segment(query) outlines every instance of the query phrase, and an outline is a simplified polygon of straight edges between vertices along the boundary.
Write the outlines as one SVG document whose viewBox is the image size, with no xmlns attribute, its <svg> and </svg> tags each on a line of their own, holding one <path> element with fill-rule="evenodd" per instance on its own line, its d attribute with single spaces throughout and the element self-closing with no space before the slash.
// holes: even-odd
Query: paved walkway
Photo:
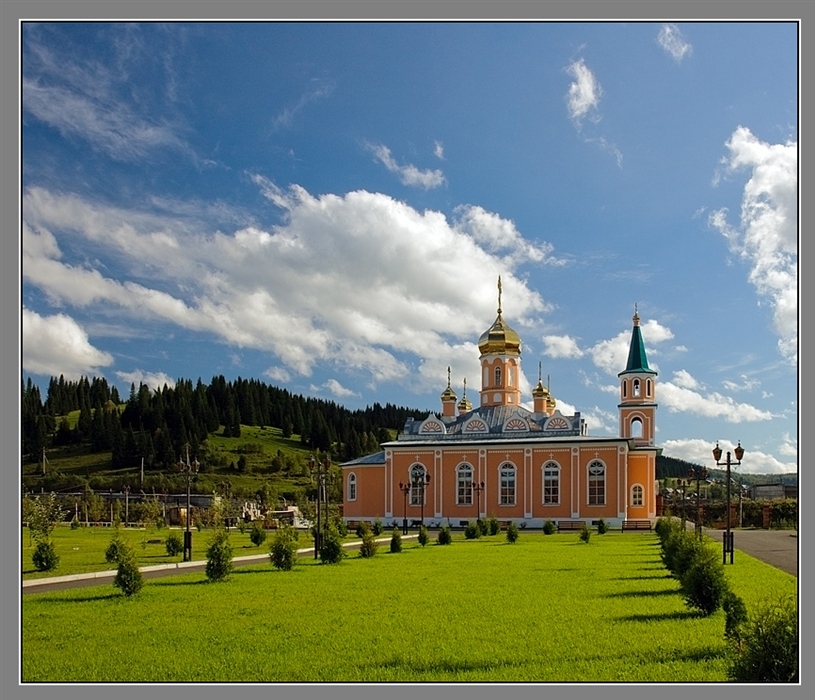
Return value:
<svg viewBox="0 0 815 700">
<path fill-rule="evenodd" d="M 799 554 L 798 532 L 789 530 L 737 530 L 731 530 L 733 535 L 734 555 L 734 563 L 738 561 L 739 551 L 743 552 L 793 575 L 798 576 Z M 722 543 L 724 531 L 705 528 L 704 533 L 718 542 Z"/>
</svg>

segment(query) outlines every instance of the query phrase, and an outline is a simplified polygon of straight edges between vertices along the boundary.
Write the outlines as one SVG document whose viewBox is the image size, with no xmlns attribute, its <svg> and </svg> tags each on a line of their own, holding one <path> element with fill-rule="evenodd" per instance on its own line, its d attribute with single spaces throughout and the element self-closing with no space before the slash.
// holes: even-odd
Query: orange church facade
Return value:
<svg viewBox="0 0 815 700">
<path fill-rule="evenodd" d="M 603 518 L 613 527 L 625 519 L 652 519 L 656 517 L 656 456 L 661 450 L 654 445 L 657 373 L 648 366 L 638 318 L 635 313 L 627 367 L 620 372 L 619 437 L 591 437 L 579 412 L 572 416 L 562 415 L 540 377 L 532 392 L 533 411 L 523 407 L 520 389 L 521 340 L 502 318 L 500 279 L 497 320 L 479 339 L 482 380 L 479 407 L 474 409 L 465 395 L 459 402 L 449 383 L 441 395 L 442 411 L 420 420 L 409 419 L 395 441 L 382 444 L 382 451 L 343 464 L 343 513 L 346 521 L 379 520 L 388 525 L 422 521 L 429 526 L 448 524 L 456 528 L 476 519 L 494 517 L 530 528 L 541 527 L 545 521 L 579 520 L 593 522 Z"/>
</svg>

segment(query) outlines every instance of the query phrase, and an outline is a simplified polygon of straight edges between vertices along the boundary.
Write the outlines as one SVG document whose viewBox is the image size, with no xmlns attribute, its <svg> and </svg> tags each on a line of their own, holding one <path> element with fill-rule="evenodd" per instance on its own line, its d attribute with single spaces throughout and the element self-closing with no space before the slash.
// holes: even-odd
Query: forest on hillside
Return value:
<svg viewBox="0 0 815 700">
<path fill-rule="evenodd" d="M 44 401 L 39 388 L 29 379 L 23 383 L 21 407 L 22 440 L 21 445 L 23 463 L 38 461 L 44 449 L 84 443 L 95 452 L 110 452 L 113 468 L 129 468 L 143 461 L 148 468 L 172 468 L 183 454 L 186 444 L 192 454 L 197 454 L 199 445 L 216 431 L 227 437 L 240 437 L 241 425 L 279 428 L 285 438 L 298 435 L 303 447 L 329 454 L 334 460 L 345 461 L 378 450 L 380 443 L 391 439 L 391 430 L 401 429 L 408 417 L 424 418 L 427 411 L 376 403 L 363 409 L 351 411 L 331 401 L 301 396 L 257 380 L 239 378 L 228 382 L 221 374 L 205 385 L 202 380 L 179 379 L 174 386 L 154 390 L 144 384 L 131 384 L 129 397 L 123 399 L 116 388 L 100 377 L 83 377 L 75 381 L 51 377 Z M 72 422 L 67 416 L 77 410 L 79 418 Z"/>
</svg>

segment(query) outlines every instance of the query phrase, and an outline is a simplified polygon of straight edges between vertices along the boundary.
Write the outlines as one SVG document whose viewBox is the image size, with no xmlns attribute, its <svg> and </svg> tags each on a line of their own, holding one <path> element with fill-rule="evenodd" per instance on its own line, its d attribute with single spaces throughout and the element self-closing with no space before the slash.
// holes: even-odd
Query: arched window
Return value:
<svg viewBox="0 0 815 700">
<path fill-rule="evenodd" d="M 502 387 L 502 368 L 499 366 L 494 369 L 494 386 L 498 387 Z"/>
<path fill-rule="evenodd" d="M 650 397 L 651 395 L 652 397 L 652 380 L 648 379 L 646 382 L 646 396 Z"/>
<path fill-rule="evenodd" d="M 483 369 L 483 375 L 482 386 L 486 389 L 489 385 L 489 368 L 485 366 Z"/>
<path fill-rule="evenodd" d="M 630 426 L 630 436 L 633 438 L 643 438 L 643 424 L 641 418 L 632 418 Z"/>
<path fill-rule="evenodd" d="M 636 484 L 631 487 L 631 506 L 635 506 L 640 507 L 643 505 L 643 488 L 640 484 Z"/>
<path fill-rule="evenodd" d="M 605 505 L 606 478 L 606 471 L 605 466 L 602 462 L 595 460 L 588 465 L 588 505 Z"/>
<path fill-rule="evenodd" d="M 627 381 L 624 380 L 622 383 L 622 394 L 623 398 L 627 398 Z"/>
<path fill-rule="evenodd" d="M 639 397 L 640 395 L 640 380 L 638 379 L 634 379 L 633 384 L 633 396 L 635 397 Z"/>
<path fill-rule="evenodd" d="M 516 470 L 513 464 L 507 463 L 503 463 L 499 470 L 499 505 L 514 505 L 516 496 Z"/>
<path fill-rule="evenodd" d="M 410 470 L 410 482 L 411 486 L 410 495 L 410 504 L 414 506 L 419 506 L 426 503 L 427 477 L 427 473 L 425 467 L 420 464 L 414 464 Z"/>
<path fill-rule="evenodd" d="M 508 386 L 512 386 L 513 384 L 513 371 L 512 366 L 508 366 L 507 369 L 507 382 Z"/>
<path fill-rule="evenodd" d="M 357 478 L 354 473 L 350 473 L 348 477 L 347 488 L 348 486 L 348 500 L 352 501 L 356 500 L 357 496 Z"/>
<path fill-rule="evenodd" d="M 554 505 L 559 504 L 559 498 L 560 492 L 559 488 L 560 480 L 560 467 L 556 462 L 550 461 L 543 465 L 543 504 Z"/>
<path fill-rule="evenodd" d="M 468 464 L 463 464 L 458 466 L 457 470 L 457 505 L 472 505 L 473 501 L 473 468 Z"/>
</svg>

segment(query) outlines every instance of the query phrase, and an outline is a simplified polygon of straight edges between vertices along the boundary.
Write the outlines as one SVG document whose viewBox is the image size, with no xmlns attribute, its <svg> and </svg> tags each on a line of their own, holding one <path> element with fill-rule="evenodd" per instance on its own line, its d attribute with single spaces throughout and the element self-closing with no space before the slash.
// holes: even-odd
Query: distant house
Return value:
<svg viewBox="0 0 815 700">
<path fill-rule="evenodd" d="M 754 500 L 794 499 L 797 499 L 797 486 L 778 483 L 779 484 L 757 484 L 749 487 L 748 492 L 750 498 Z"/>
</svg>

